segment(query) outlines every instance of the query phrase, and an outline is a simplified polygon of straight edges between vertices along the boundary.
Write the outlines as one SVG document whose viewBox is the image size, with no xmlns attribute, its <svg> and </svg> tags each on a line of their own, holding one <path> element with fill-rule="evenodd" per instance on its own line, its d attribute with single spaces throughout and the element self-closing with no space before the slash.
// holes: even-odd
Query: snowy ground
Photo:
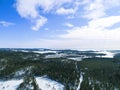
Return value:
<svg viewBox="0 0 120 90">
<path fill-rule="evenodd" d="M 48 53 L 57 53 L 57 51 L 32 51 L 35 53 L 43 54 Z"/>
<path fill-rule="evenodd" d="M 72 58 L 68 58 L 68 59 L 76 61 L 82 61 L 83 58 L 79 57 L 74 57 Z"/>
<path fill-rule="evenodd" d="M 21 82 L 22 84 L 23 80 L 10 80 L 8 81 L 0 81 L 0 90 L 16 90 L 16 89 L 20 84 Z"/>
<path fill-rule="evenodd" d="M 65 86 L 57 82 L 47 78 L 37 77 L 36 80 L 38 84 L 40 89 L 45 90 L 64 90 L 65 87 L 63 87 Z"/>
<path fill-rule="evenodd" d="M 80 90 L 81 84 L 83 80 L 83 76 L 81 72 L 79 80 L 79 84 L 77 88 L 77 90 Z"/>
<path fill-rule="evenodd" d="M 100 51 L 95 53 L 102 53 L 107 55 L 101 57 L 105 58 L 113 58 L 115 54 L 116 53 L 114 53 L 107 51 Z"/>
<path fill-rule="evenodd" d="M 68 55 L 64 53 L 58 54 L 57 53 L 53 55 L 46 55 L 45 58 L 59 58 L 68 56 Z"/>
<path fill-rule="evenodd" d="M 64 85 L 60 84 L 60 83 L 50 79 L 42 77 L 36 77 L 37 84 L 38 84 L 40 89 L 43 90 L 64 90 L 65 86 L 64 88 Z M 24 81 L 21 79 L 19 80 L 14 80 L 4 81 L 0 81 L 0 90 L 16 90 L 16 88 Z"/>
</svg>

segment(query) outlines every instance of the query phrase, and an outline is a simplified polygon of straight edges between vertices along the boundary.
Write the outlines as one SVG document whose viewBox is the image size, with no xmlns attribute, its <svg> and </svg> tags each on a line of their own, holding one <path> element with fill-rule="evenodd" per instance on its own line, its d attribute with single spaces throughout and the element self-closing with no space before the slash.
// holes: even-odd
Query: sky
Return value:
<svg viewBox="0 0 120 90">
<path fill-rule="evenodd" d="M 120 0 L 0 0 L 0 48 L 42 48 L 63 49 L 70 49 L 89 50 L 116 50 L 120 49 Z"/>
</svg>

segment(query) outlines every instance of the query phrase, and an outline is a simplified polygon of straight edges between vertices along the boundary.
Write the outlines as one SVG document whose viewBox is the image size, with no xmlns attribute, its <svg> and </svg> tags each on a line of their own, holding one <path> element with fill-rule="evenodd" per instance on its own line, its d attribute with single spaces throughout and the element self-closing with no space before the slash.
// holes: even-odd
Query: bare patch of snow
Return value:
<svg viewBox="0 0 120 90">
<path fill-rule="evenodd" d="M 21 70 L 23 69 L 20 70 L 16 72 L 15 72 L 14 76 L 20 76 L 25 74 L 25 70 Z"/>
<path fill-rule="evenodd" d="M 99 52 L 95 52 L 99 54 L 100 53 L 106 54 L 107 55 L 101 57 L 105 58 L 113 58 L 115 54 L 116 53 L 114 53 L 107 51 L 97 51 Z"/>
<path fill-rule="evenodd" d="M 23 80 L 10 80 L 8 81 L 0 81 L 0 90 L 16 90 L 17 86 L 18 87 L 20 83 L 22 83 Z"/>
<path fill-rule="evenodd" d="M 73 58 L 68 58 L 68 59 L 76 61 L 82 61 L 83 58 L 79 57 L 71 57 Z"/>
<path fill-rule="evenodd" d="M 42 77 L 37 77 L 36 80 L 38 84 L 40 89 L 45 90 L 64 90 L 65 88 L 65 86 L 61 84 L 60 83 L 50 79 Z"/>
<path fill-rule="evenodd" d="M 35 53 L 43 54 L 48 53 L 57 53 L 57 51 L 32 51 Z"/>
<path fill-rule="evenodd" d="M 83 80 L 83 73 L 80 73 L 79 84 L 77 88 L 77 90 L 80 90 L 81 84 Z"/>
<path fill-rule="evenodd" d="M 68 55 L 63 53 L 62 54 L 58 54 L 50 55 L 46 55 L 45 58 L 57 58 L 66 57 Z"/>
<path fill-rule="evenodd" d="M 65 86 L 60 83 L 50 79 L 43 77 L 37 77 L 35 78 L 38 85 L 41 90 L 65 90 Z M 18 80 L 12 80 L 4 81 L 0 81 L 0 90 L 16 90 L 18 87 L 23 81 L 22 79 Z"/>
</svg>

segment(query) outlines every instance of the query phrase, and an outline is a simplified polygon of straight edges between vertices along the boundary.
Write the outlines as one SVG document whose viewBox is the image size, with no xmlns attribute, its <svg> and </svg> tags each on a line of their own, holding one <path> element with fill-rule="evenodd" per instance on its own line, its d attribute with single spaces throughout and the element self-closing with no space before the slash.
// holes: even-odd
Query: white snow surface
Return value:
<svg viewBox="0 0 120 90">
<path fill-rule="evenodd" d="M 25 74 L 25 71 L 24 70 L 20 70 L 16 72 L 15 72 L 14 76 L 20 76 Z"/>
<path fill-rule="evenodd" d="M 16 90 L 16 88 L 23 82 L 22 78 L 21 80 L 14 80 L 4 81 L 0 81 L 0 90 Z"/>
<path fill-rule="evenodd" d="M 83 76 L 81 72 L 79 80 L 79 84 L 77 88 L 77 90 L 80 90 L 81 84 L 83 80 Z"/>
<path fill-rule="evenodd" d="M 72 58 L 68 58 L 68 59 L 76 61 L 82 61 L 83 58 L 79 57 L 74 57 Z"/>
<path fill-rule="evenodd" d="M 59 58 L 68 56 L 68 55 L 63 53 L 59 54 L 55 53 L 57 54 L 51 55 L 46 55 L 45 58 Z"/>
<path fill-rule="evenodd" d="M 64 90 L 65 88 L 65 86 L 60 83 L 50 79 L 43 77 L 36 77 L 36 81 L 38 85 L 41 90 Z M 0 90 L 16 90 L 16 88 L 24 81 L 21 79 L 19 80 L 12 80 L 4 81 L 0 81 Z"/>
<path fill-rule="evenodd" d="M 60 83 L 47 78 L 39 77 L 37 77 L 36 80 L 38 84 L 40 89 L 45 90 L 64 90 L 65 89 L 64 85 L 60 84 Z"/>
<path fill-rule="evenodd" d="M 35 53 L 43 54 L 48 53 L 57 53 L 57 51 L 32 51 Z"/>
<path fill-rule="evenodd" d="M 113 58 L 115 54 L 116 53 L 114 53 L 107 51 L 100 51 L 95 53 L 102 53 L 107 55 L 101 57 L 105 58 Z"/>
</svg>

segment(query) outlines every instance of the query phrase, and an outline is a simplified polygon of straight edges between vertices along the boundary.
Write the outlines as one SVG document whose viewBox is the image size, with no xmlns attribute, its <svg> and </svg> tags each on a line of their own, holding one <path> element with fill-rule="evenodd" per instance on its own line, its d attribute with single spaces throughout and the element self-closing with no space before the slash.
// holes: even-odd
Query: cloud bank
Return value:
<svg viewBox="0 0 120 90">
<path fill-rule="evenodd" d="M 116 39 L 120 39 L 120 34 L 119 36 L 120 32 L 120 26 L 116 28 L 111 29 L 110 27 L 114 26 L 116 24 L 120 23 L 120 16 L 109 16 L 111 17 L 100 18 L 95 20 L 91 20 L 88 24 L 88 25 L 80 27 L 73 27 L 72 29 L 68 30 L 66 34 L 64 34 L 60 35 L 61 38 L 70 39 L 68 38 L 73 39 L 99 39 L 97 40 L 102 39 L 104 40 L 105 39 L 110 39 L 112 40 Z"/>
</svg>

